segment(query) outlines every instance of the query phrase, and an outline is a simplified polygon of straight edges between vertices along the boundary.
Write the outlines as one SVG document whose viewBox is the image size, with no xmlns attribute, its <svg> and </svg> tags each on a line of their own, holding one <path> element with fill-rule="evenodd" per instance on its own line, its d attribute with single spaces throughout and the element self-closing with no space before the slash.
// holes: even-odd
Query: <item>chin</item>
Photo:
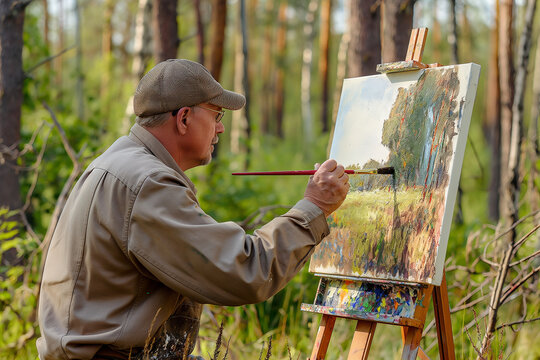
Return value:
<svg viewBox="0 0 540 360">
<path fill-rule="evenodd" d="M 210 164 L 212 160 L 212 156 L 211 155 L 206 158 L 201 160 L 200 165 L 206 165 Z"/>
</svg>

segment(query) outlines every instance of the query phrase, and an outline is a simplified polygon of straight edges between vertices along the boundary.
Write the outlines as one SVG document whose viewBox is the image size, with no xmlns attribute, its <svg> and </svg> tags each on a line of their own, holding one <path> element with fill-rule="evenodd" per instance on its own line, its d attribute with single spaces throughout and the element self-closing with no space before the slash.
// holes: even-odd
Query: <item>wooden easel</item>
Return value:
<svg viewBox="0 0 540 360">
<path fill-rule="evenodd" d="M 449 360 L 455 360 L 446 278 L 444 274 L 440 286 L 393 282 L 387 282 L 371 279 L 364 281 L 340 279 L 321 278 L 316 298 L 314 304 L 302 304 L 301 310 L 305 311 L 323 314 L 310 360 L 324 359 L 327 351 L 336 317 L 358 320 L 349 352 L 348 359 L 367 359 L 376 328 L 377 323 L 383 323 L 401 326 L 403 347 L 402 359 L 429 359 L 419 345 L 421 340 L 429 304 L 432 297 L 435 313 L 440 359 Z M 327 304 L 330 295 L 342 297 L 351 292 L 360 292 L 369 296 L 384 296 L 385 291 L 389 292 L 398 293 L 407 298 L 407 304 L 412 304 L 407 313 L 399 308 L 404 304 L 398 301 L 388 304 L 385 298 L 386 309 L 375 317 L 360 311 L 336 308 Z M 441 66 L 439 63 L 427 65 L 421 62 L 427 34 L 427 28 L 420 28 L 412 31 L 405 61 L 377 65 L 377 71 L 382 73 L 401 72 Z"/>
</svg>

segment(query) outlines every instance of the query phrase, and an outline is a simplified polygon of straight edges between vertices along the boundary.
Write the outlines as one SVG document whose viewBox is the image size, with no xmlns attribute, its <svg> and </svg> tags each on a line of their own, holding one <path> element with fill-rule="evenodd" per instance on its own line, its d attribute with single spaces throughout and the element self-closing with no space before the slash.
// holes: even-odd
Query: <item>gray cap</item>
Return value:
<svg viewBox="0 0 540 360">
<path fill-rule="evenodd" d="M 243 95 L 225 89 L 217 82 L 203 65 L 195 62 L 183 59 L 169 59 L 158 64 L 153 68 L 141 79 L 135 92 L 133 101 L 134 113 L 138 116 L 148 116 L 176 110 L 186 106 L 192 106 L 204 103 L 212 104 L 226 109 L 237 110 L 243 107 L 246 101 Z"/>
</svg>

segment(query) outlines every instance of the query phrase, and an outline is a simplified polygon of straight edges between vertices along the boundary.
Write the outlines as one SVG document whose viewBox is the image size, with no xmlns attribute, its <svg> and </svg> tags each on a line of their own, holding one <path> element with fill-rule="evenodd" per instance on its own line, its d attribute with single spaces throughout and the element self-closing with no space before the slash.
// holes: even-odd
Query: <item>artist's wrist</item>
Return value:
<svg viewBox="0 0 540 360">
<path fill-rule="evenodd" d="M 304 196 L 304 200 L 308 201 L 316 206 L 323 214 L 325 218 L 329 216 L 330 215 L 332 211 L 329 211 L 328 208 L 317 199 L 309 196 Z"/>
<path fill-rule="evenodd" d="M 314 203 L 310 200 L 304 198 L 299 200 L 295 205 L 290 211 L 295 211 L 301 214 L 305 221 L 306 225 L 309 224 L 309 228 L 312 234 L 315 241 L 315 245 L 317 244 L 325 237 L 330 233 L 330 230 L 324 213 L 321 208 Z"/>
</svg>

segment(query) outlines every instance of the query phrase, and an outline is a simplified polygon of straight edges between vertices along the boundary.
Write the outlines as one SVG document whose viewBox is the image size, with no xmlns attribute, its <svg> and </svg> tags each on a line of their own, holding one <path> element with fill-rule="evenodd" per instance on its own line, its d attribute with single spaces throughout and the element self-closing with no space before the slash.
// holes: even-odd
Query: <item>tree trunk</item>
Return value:
<svg viewBox="0 0 540 360">
<path fill-rule="evenodd" d="M 384 63 L 388 62 L 403 61 L 406 55 L 411 31 L 412 30 L 414 6 L 415 0 L 383 0 L 381 8 L 381 17 L 382 23 L 381 27 L 382 49 L 382 59 Z"/>
<path fill-rule="evenodd" d="M 226 21 L 227 13 L 227 0 L 213 0 L 212 5 L 212 21 L 211 19 L 212 29 L 211 52 L 208 68 L 214 78 L 218 81 L 220 80 L 223 59 L 225 36 Z"/>
<path fill-rule="evenodd" d="M 507 198 L 511 199 L 509 218 L 514 224 L 519 218 L 519 206 L 521 183 L 520 175 L 521 153 L 521 146 L 523 138 L 523 127 L 524 119 L 523 114 L 525 93 L 527 80 L 529 59 L 532 40 L 532 32 L 536 7 L 536 0 L 528 0 L 526 6 L 525 21 L 520 40 L 518 52 L 518 64 L 515 83 L 515 91 L 512 109 L 512 118 L 509 160 L 508 165 L 509 176 L 508 183 L 505 187 L 509 193 Z"/>
<path fill-rule="evenodd" d="M 242 23 L 241 3 L 239 0 L 236 11 L 237 19 L 234 30 L 234 92 L 244 93 L 243 81 L 244 73 L 243 74 L 244 55 L 242 49 L 242 28 L 241 21 Z M 245 139 L 245 135 L 246 119 L 244 109 L 233 111 L 232 115 L 230 135 L 230 145 L 231 153 L 235 155 L 239 154 L 244 150 L 242 144 Z"/>
<path fill-rule="evenodd" d="M 30 1 L 1 0 L 0 5 L 0 161 L 0 205 L 14 209 L 18 209 L 21 205 L 18 172 L 16 168 L 20 138 L 21 118 L 21 109 L 23 98 L 23 85 L 24 77 L 22 61 L 24 10 Z"/>
<path fill-rule="evenodd" d="M 226 0 L 214 0 L 213 2 L 212 15 L 213 33 L 211 45 L 211 50 L 209 68 L 208 68 L 210 72 L 217 81 L 220 81 L 223 59 L 227 11 L 227 4 Z M 214 145 L 214 150 L 212 154 L 212 158 L 217 158 L 219 153 L 220 146 L 219 143 Z M 211 167 L 209 171 L 213 171 L 215 167 Z"/>
<path fill-rule="evenodd" d="M 152 56 L 151 43 L 152 38 L 150 29 L 152 16 L 152 0 L 139 0 L 138 10 L 136 18 L 134 44 L 133 47 L 134 56 L 132 66 L 132 80 L 135 88 L 138 82 L 143 76 L 149 61 Z M 132 94 L 126 107 L 124 119 L 123 118 L 121 133 L 127 133 L 131 124 L 131 119 L 134 114 L 133 109 L 133 96 Z"/>
<path fill-rule="evenodd" d="M 58 46 L 57 53 L 63 52 L 64 48 L 64 7 L 63 0 L 58 0 L 58 29 L 57 27 Z M 55 81 L 58 92 L 57 99 L 61 100 L 62 96 L 63 76 L 63 56 L 59 56 L 54 60 L 54 64 L 56 76 Z"/>
<path fill-rule="evenodd" d="M 488 215 L 491 220 L 497 222 L 499 218 L 499 201 L 501 185 L 500 180 L 501 169 L 500 114 L 500 87 L 498 38 L 499 30 L 499 9 L 498 0 L 495 0 L 496 12 L 494 27 L 491 32 L 491 47 L 489 64 L 488 69 L 488 77 L 486 93 L 486 110 L 484 128 L 484 134 L 486 134 L 486 140 L 490 149 L 491 156 L 489 192 L 488 197 Z"/>
<path fill-rule="evenodd" d="M 462 61 L 469 62 L 473 58 L 472 54 L 474 54 L 476 50 L 473 46 L 473 38 L 475 35 L 472 30 L 472 27 L 468 16 L 469 10 L 469 6 L 467 2 L 463 2 L 463 5 L 461 13 L 461 22 L 460 26 L 461 38 L 460 46 L 462 54 L 464 55 Z"/>
<path fill-rule="evenodd" d="M 76 54 L 75 64 L 76 82 L 76 89 L 75 89 L 77 105 L 77 112 L 79 120 L 83 122 L 85 121 L 85 114 L 84 91 L 84 82 L 82 61 L 83 57 L 82 50 L 82 41 L 81 30 L 82 26 L 81 21 L 81 17 L 80 0 L 75 0 L 74 4 L 75 22 L 75 32 Z"/>
<path fill-rule="evenodd" d="M 286 45 L 287 21 L 286 16 L 287 2 L 286 0 L 282 0 L 279 9 L 278 20 L 279 26 L 277 36 L 277 62 L 278 64 L 276 74 L 276 89 L 275 87 L 276 103 L 275 107 L 276 115 L 276 135 L 280 138 L 284 138 L 283 123 L 285 87 L 284 84 L 285 79 Z"/>
<path fill-rule="evenodd" d="M 24 76 L 22 64 L 23 32 L 25 9 L 30 1 L 1 0 L 0 5 L 0 185 L 0 207 L 7 207 L 12 210 L 19 209 L 21 205 L 20 190 L 18 172 L 16 168 L 20 138 L 21 118 L 21 109 L 23 98 L 23 86 Z M 2 254 L 1 265 L 7 265 L 15 263 L 17 259 L 17 253 L 14 248 Z"/>
<path fill-rule="evenodd" d="M 45 48 L 50 50 L 51 51 L 49 31 L 50 27 L 50 19 L 48 5 L 48 0 L 42 0 L 43 12 L 43 35 Z M 48 61 L 45 66 L 49 72 L 52 70 L 52 66 L 51 61 Z"/>
<path fill-rule="evenodd" d="M 329 137 L 331 140 L 334 137 L 335 125 L 337 118 L 338 108 L 339 110 L 340 96 L 342 91 L 343 83 L 347 70 L 347 55 L 349 47 L 351 34 L 350 31 L 350 24 L 347 30 L 343 34 L 341 38 L 338 53 L 336 77 L 336 85 L 334 90 L 333 101 L 332 124 L 331 129 L 331 133 Z M 329 156 L 332 144 L 332 140 L 327 144 L 327 157 Z"/>
<path fill-rule="evenodd" d="M 152 41 L 152 35 L 150 26 L 152 17 L 152 0 L 139 0 L 138 12 L 137 12 L 135 32 L 134 47 L 134 57 L 132 65 L 132 73 L 135 86 L 143 76 L 149 61 L 152 55 L 151 45 Z"/>
<path fill-rule="evenodd" d="M 525 93 L 528 64 L 531 43 L 532 31 L 536 6 L 536 0 L 528 0 L 526 8 L 524 27 L 521 37 L 518 52 L 518 64 L 515 87 L 515 95 L 513 100 L 510 149 L 508 165 L 508 176 L 505 183 L 503 184 L 505 192 L 504 197 L 508 202 L 502 214 L 504 223 L 507 227 L 519 220 L 518 219 L 520 189 L 519 172 L 521 152 L 521 146 L 523 123 L 523 106 Z M 486 327 L 486 333 L 484 336 L 481 347 L 481 354 L 485 353 L 496 331 L 496 327 L 498 314 L 498 308 L 502 304 L 500 294 L 508 271 L 510 259 L 516 251 L 514 248 L 516 236 L 515 228 L 506 237 L 505 245 L 507 249 L 504 260 L 499 266 L 499 272 L 497 277 L 499 281 L 499 285 L 494 289 L 489 309 L 488 321 Z"/>
<path fill-rule="evenodd" d="M 128 14 L 126 16 L 126 20 L 122 28 L 122 41 L 119 46 L 119 49 L 121 53 L 121 60 L 120 60 L 122 72 L 122 79 L 130 79 L 132 74 L 131 73 L 131 66 L 133 58 L 132 52 L 130 48 L 131 42 L 133 38 L 133 33 L 132 31 L 136 14 L 134 14 L 130 7 Z"/>
<path fill-rule="evenodd" d="M 532 213 L 540 209 L 540 193 L 536 186 L 536 180 L 538 177 L 538 170 L 537 163 L 540 153 L 540 149 L 538 141 L 538 120 L 540 116 L 540 37 L 538 37 L 535 58 L 533 85 L 533 99 L 531 109 L 531 120 L 529 126 L 529 131 L 528 135 L 529 139 L 528 150 L 529 155 L 530 171 L 528 181 L 528 197 Z M 537 235 L 537 249 L 540 249 L 540 231 Z M 535 223 L 540 223 L 540 214 L 535 215 Z"/>
<path fill-rule="evenodd" d="M 331 27 L 332 0 L 322 0 L 321 9 L 321 21 L 320 44 L 319 48 L 320 52 L 319 67 L 319 71 L 322 83 L 321 112 L 321 129 L 323 133 L 327 133 L 329 130 L 328 111 L 329 101 L 329 65 L 330 49 Z"/>
<path fill-rule="evenodd" d="M 116 2 L 113 0 L 106 0 L 104 6 L 105 9 L 104 14 L 104 23 L 102 37 L 102 58 L 104 62 L 104 69 L 102 73 L 100 95 L 102 102 L 103 114 L 105 118 L 104 125 L 105 129 L 110 116 L 110 101 L 111 103 L 110 94 L 110 80 L 112 76 L 113 68 L 112 41 L 113 32 L 112 19 Z"/>
<path fill-rule="evenodd" d="M 505 188 L 509 181 L 509 176 L 508 165 L 510 149 L 510 137 L 512 129 L 512 107 L 514 95 L 514 73 L 512 43 L 513 43 L 513 0 L 500 0 L 499 53 L 499 66 L 501 101 L 501 175 L 500 173 L 501 183 L 499 207 L 500 215 L 508 220 L 509 212 L 512 206 L 512 198 L 508 197 L 509 193 Z M 510 226 L 511 222 L 507 222 L 504 226 Z"/>
<path fill-rule="evenodd" d="M 104 6 L 103 28 L 102 37 L 102 57 L 106 58 L 111 56 L 112 48 L 112 32 L 113 34 L 112 19 L 116 2 L 113 0 L 106 0 Z M 108 66 L 106 66 L 106 70 L 109 70 Z"/>
<path fill-rule="evenodd" d="M 456 0 L 450 0 L 449 3 L 450 9 L 449 16 L 450 14 L 449 23 L 449 33 L 447 39 L 450 45 L 451 49 L 451 64 L 459 64 L 458 47 L 457 45 L 458 41 L 457 21 L 456 12 Z"/>
<path fill-rule="evenodd" d="M 306 14 L 304 27 L 303 31 L 305 44 L 304 43 L 301 79 L 301 88 L 302 118 L 305 145 L 311 144 L 313 140 L 313 123 L 311 111 L 311 74 L 313 54 L 314 27 L 315 15 L 318 8 L 319 0 L 310 0 L 307 13 Z"/>
<path fill-rule="evenodd" d="M 154 0 L 153 7 L 154 51 L 154 57 L 157 63 L 161 62 L 168 59 L 173 59 L 177 57 L 179 43 L 177 17 L 177 0 Z"/>
<path fill-rule="evenodd" d="M 435 62 L 441 62 L 441 43 L 442 39 L 441 30 L 441 26 L 437 12 L 439 8 L 438 0 L 432 0 L 432 26 L 430 29 L 430 46 L 432 50 L 432 55 Z"/>
<path fill-rule="evenodd" d="M 194 6 L 196 15 L 197 29 L 197 42 L 199 55 L 198 58 L 199 63 L 203 64 L 205 63 L 204 48 L 205 41 L 204 38 L 204 27 L 202 19 L 201 7 L 200 0 L 194 0 Z"/>
<path fill-rule="evenodd" d="M 244 94 L 246 98 L 246 103 L 244 107 L 244 111 L 246 120 L 246 126 L 245 130 L 246 136 L 246 155 L 244 167 L 246 171 L 249 168 L 251 151 L 251 142 L 250 144 L 252 130 L 250 114 L 250 89 L 249 68 L 249 64 L 248 43 L 249 45 L 247 30 L 246 7 L 246 0 L 240 0 L 240 15 L 241 21 L 242 41 L 243 63 L 243 82 Z"/>
<path fill-rule="evenodd" d="M 359 1 L 349 0 L 350 8 L 349 28 L 350 40 L 348 54 L 348 66 L 347 77 L 356 77 L 376 74 L 376 67 L 381 61 L 380 20 L 380 0 Z"/>
<path fill-rule="evenodd" d="M 274 1 L 268 0 L 265 4 L 265 19 L 263 49 L 262 51 L 263 55 L 261 72 L 262 82 L 262 92 L 263 94 L 261 104 L 262 115 L 261 128 L 263 134 L 270 134 L 271 130 L 271 120 L 273 116 L 275 108 L 274 103 L 274 97 L 271 96 L 275 90 L 273 80 L 271 74 L 273 69 L 272 66 L 273 53 L 272 44 L 274 43 L 273 38 L 272 24 L 274 21 L 275 14 Z"/>
<path fill-rule="evenodd" d="M 452 64 L 459 64 L 458 45 L 458 36 L 456 16 L 456 0 L 450 0 L 449 5 L 450 5 L 449 30 L 449 34 L 447 38 L 449 43 L 451 47 L 451 60 L 450 60 Z M 461 225 L 464 223 L 463 212 L 463 190 L 461 185 L 462 179 L 460 178 L 458 185 L 456 200 L 456 216 L 455 218 L 456 224 Z M 438 61 L 439 57 L 440 56 L 436 56 L 434 61 Z"/>
</svg>

